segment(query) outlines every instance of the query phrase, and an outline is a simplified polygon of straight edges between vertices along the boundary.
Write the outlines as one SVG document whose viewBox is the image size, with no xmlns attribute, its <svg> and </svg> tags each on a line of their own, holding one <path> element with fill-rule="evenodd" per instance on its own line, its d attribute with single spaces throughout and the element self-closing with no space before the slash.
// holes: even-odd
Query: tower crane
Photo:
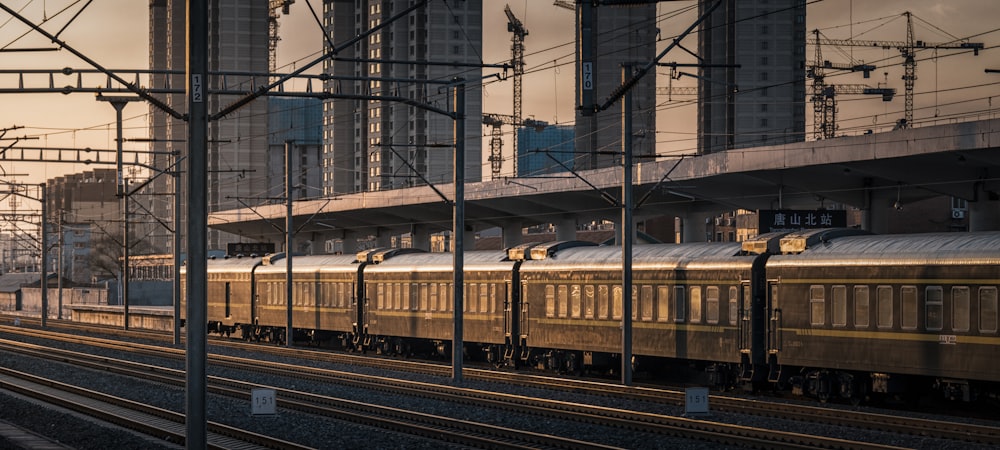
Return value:
<svg viewBox="0 0 1000 450">
<path fill-rule="evenodd" d="M 807 76 L 813 79 L 813 94 L 811 98 L 814 110 L 814 136 L 816 140 L 834 137 L 836 129 L 836 94 L 847 94 L 882 95 L 884 101 L 891 101 L 895 94 L 895 89 L 881 87 L 875 88 L 863 85 L 827 85 L 825 79 L 825 69 L 829 69 L 854 72 L 862 72 L 864 78 L 869 78 L 871 73 L 877 67 L 862 62 L 836 63 L 823 59 L 821 45 L 815 45 L 814 63 L 808 67 Z M 821 39 L 820 30 L 813 30 L 814 38 L 818 43 Z"/>
<path fill-rule="evenodd" d="M 492 175 L 494 179 L 499 178 L 503 162 L 502 153 L 502 125 L 512 125 L 516 128 L 514 137 L 515 141 L 514 168 L 516 177 L 516 163 L 517 157 L 516 150 L 517 128 L 521 126 L 528 127 L 533 127 L 537 131 L 541 131 L 548 126 L 547 122 L 530 119 L 521 120 L 512 115 L 484 113 L 482 120 L 483 124 L 491 127 L 490 154 L 489 160 L 491 164 Z"/>
<path fill-rule="evenodd" d="M 504 11 L 508 19 L 508 31 L 512 33 L 512 43 L 511 50 L 512 54 L 511 63 L 513 74 L 513 115 L 509 116 L 500 114 L 483 114 L 483 123 L 492 127 L 490 147 L 491 151 L 489 159 L 491 163 L 492 176 L 494 179 L 500 176 L 503 161 L 502 150 L 502 132 L 501 128 L 503 124 L 514 125 L 513 144 L 513 172 L 517 174 L 517 127 L 522 124 L 522 78 L 524 71 L 524 38 L 528 35 L 528 31 L 523 25 L 521 21 L 515 17 L 509 5 L 505 5 Z"/>
<path fill-rule="evenodd" d="M 903 73 L 905 99 L 904 112 L 904 118 L 899 123 L 899 128 L 905 128 L 911 126 L 913 121 L 913 104 L 914 86 L 916 77 L 915 70 L 916 64 L 915 51 L 925 49 L 946 49 L 973 50 L 974 55 L 978 55 L 980 50 L 984 48 L 984 44 L 980 42 L 969 42 L 965 40 L 948 43 L 933 43 L 915 40 L 914 36 L 911 12 L 907 11 L 904 14 L 906 18 L 906 41 L 831 39 L 816 37 L 814 42 L 816 46 L 825 45 L 871 47 L 880 47 L 884 49 L 895 48 L 899 50 L 903 59 L 904 75 Z"/>
<path fill-rule="evenodd" d="M 817 140 L 835 137 L 836 128 L 836 95 L 881 95 L 884 102 L 891 101 L 896 93 L 896 88 L 872 87 L 861 84 L 839 84 L 837 85 L 825 85 L 820 93 L 813 93 L 814 111 L 816 115 L 814 126 Z"/>
<path fill-rule="evenodd" d="M 276 70 L 276 52 L 277 44 L 280 39 L 278 31 L 278 26 L 279 8 L 284 15 L 289 14 L 290 6 L 296 0 L 269 0 L 268 19 L 269 41 L 268 40 L 269 62 L 269 72 L 273 74 Z"/>
</svg>

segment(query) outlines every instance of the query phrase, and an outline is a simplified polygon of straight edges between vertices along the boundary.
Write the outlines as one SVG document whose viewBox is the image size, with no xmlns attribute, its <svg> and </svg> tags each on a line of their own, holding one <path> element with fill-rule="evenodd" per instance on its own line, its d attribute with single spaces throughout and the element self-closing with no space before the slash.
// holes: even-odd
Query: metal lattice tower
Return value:
<svg viewBox="0 0 1000 450">
<path fill-rule="evenodd" d="M 915 68 L 916 64 L 915 52 L 919 49 L 948 49 L 973 50 L 974 55 L 978 55 L 980 50 L 984 48 L 984 44 L 980 42 L 969 42 L 965 40 L 958 40 L 948 43 L 932 43 L 915 40 L 913 29 L 911 12 L 908 11 L 904 13 L 907 22 L 906 41 L 857 40 L 843 39 L 832 39 L 820 38 L 817 33 L 815 45 L 857 46 L 864 47 L 898 48 L 903 58 L 904 76 L 903 74 L 905 100 L 904 117 L 899 124 L 900 129 L 912 126 L 913 120 L 913 101 L 916 76 Z"/>
<path fill-rule="evenodd" d="M 513 70 L 513 122 L 514 126 L 513 141 L 513 173 L 517 175 L 517 154 L 518 128 L 522 122 L 522 78 L 524 71 L 524 39 L 528 34 L 521 21 L 516 18 L 507 4 L 504 11 L 508 18 L 508 31 L 512 32 L 512 58 L 511 62 Z M 498 147 L 495 153 L 491 153 L 490 161 L 503 159 Z M 499 176 L 500 165 L 496 162 L 492 167 L 494 179 Z M 491 142 L 491 152 L 494 147 Z"/>
</svg>

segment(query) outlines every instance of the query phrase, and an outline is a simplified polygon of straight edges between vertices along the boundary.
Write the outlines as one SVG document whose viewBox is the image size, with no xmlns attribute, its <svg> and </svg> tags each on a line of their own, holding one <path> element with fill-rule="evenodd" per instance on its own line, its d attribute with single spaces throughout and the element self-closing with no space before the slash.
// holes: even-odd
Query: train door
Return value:
<svg viewBox="0 0 1000 450">
<path fill-rule="evenodd" d="M 779 381 L 780 377 L 779 355 L 782 349 L 782 312 L 779 301 L 779 286 L 780 282 L 776 280 L 768 280 L 767 285 L 767 309 L 768 313 L 767 324 L 767 343 L 768 365 L 770 369 L 768 379 L 773 382 Z"/>
<path fill-rule="evenodd" d="M 738 350 L 741 356 L 741 361 L 748 365 L 751 361 L 753 327 L 752 324 L 752 296 L 751 283 L 749 280 L 741 281 L 737 300 L 738 304 L 737 324 L 738 328 Z"/>
<path fill-rule="evenodd" d="M 520 352 L 520 361 L 526 361 L 529 356 L 529 350 L 527 344 L 527 339 L 529 335 L 531 322 L 529 319 L 530 301 L 527 294 L 528 286 L 526 283 L 521 283 L 519 294 L 519 311 L 515 310 L 514 314 L 520 316 L 519 325 L 520 330 L 518 338 L 518 345 Z"/>
<path fill-rule="evenodd" d="M 366 333 L 364 327 L 366 304 L 366 285 L 364 275 L 364 268 L 367 263 L 361 262 L 356 272 L 353 286 L 355 290 L 352 294 L 350 307 L 352 318 L 352 328 L 351 345 L 354 350 L 362 350 Z"/>
</svg>

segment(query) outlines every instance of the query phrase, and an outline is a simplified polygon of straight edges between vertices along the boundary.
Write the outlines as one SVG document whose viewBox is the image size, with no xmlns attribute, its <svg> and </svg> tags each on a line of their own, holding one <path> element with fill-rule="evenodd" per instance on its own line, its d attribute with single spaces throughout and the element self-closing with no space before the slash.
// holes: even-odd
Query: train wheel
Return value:
<svg viewBox="0 0 1000 450">
<path fill-rule="evenodd" d="M 571 353 L 566 354 L 563 362 L 563 366 L 565 373 L 572 375 L 578 376 L 582 374 L 582 362 L 576 353 Z"/>
</svg>

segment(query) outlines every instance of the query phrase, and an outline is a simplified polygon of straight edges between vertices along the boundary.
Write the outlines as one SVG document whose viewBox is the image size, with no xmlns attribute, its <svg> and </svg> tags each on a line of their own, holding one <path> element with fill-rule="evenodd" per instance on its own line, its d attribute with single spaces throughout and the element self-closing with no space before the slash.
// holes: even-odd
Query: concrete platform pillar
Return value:
<svg viewBox="0 0 1000 450">
<path fill-rule="evenodd" d="M 425 225 L 419 224 L 411 225 L 411 248 L 427 251 L 430 251 L 430 233 L 428 227 Z"/>
<path fill-rule="evenodd" d="M 680 229 L 678 233 L 682 242 L 707 242 L 709 239 L 707 228 L 708 222 L 714 215 L 708 212 L 688 212 L 679 216 L 679 223 Z"/>
<path fill-rule="evenodd" d="M 870 191 L 867 203 L 867 208 L 862 210 L 862 229 L 877 234 L 884 234 L 888 232 L 889 228 L 889 218 L 890 214 L 893 210 L 897 195 L 897 190 L 881 190 L 879 191 Z"/>
<path fill-rule="evenodd" d="M 523 239 L 523 229 L 522 222 L 518 220 L 512 220 L 504 223 L 502 229 L 502 236 L 503 248 L 510 248 L 522 243 Z"/>
<path fill-rule="evenodd" d="M 1000 231 L 1000 201 L 994 200 L 981 200 L 977 201 L 972 201 L 968 202 L 969 212 L 969 231 Z"/>
<path fill-rule="evenodd" d="M 376 248 L 388 248 L 392 246 L 392 239 L 391 230 L 381 228 L 377 230 L 376 239 Z"/>
<path fill-rule="evenodd" d="M 621 229 L 622 227 L 620 218 L 614 221 L 614 245 L 618 246 L 622 246 Z M 633 219 L 633 222 L 630 228 L 632 239 L 633 245 L 638 244 L 637 237 L 638 234 L 636 225 L 637 221 Z"/>
<path fill-rule="evenodd" d="M 561 241 L 567 241 L 576 240 L 577 223 L 575 217 L 564 217 L 555 223 L 556 231 L 556 240 Z"/>
<path fill-rule="evenodd" d="M 343 254 L 355 254 L 358 250 L 358 242 L 356 233 L 347 233 L 345 232 L 343 236 L 340 240 L 340 252 Z"/>
</svg>

